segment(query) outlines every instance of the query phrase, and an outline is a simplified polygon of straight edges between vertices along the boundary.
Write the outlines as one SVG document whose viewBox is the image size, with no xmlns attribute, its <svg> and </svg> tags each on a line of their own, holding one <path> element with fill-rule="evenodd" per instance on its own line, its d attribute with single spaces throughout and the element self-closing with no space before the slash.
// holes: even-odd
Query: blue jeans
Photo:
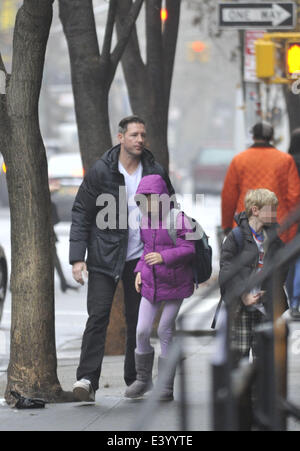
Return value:
<svg viewBox="0 0 300 451">
<path fill-rule="evenodd" d="M 300 302 L 300 256 L 296 261 L 294 265 L 290 268 L 287 279 L 286 284 L 287 292 L 288 292 L 290 308 L 299 308 Z"/>
</svg>

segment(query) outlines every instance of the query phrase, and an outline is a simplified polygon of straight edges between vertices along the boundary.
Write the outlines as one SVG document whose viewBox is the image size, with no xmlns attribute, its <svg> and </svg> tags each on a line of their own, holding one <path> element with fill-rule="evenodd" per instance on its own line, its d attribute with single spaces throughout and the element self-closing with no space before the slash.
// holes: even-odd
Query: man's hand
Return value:
<svg viewBox="0 0 300 451">
<path fill-rule="evenodd" d="M 157 264 L 161 264 L 163 263 L 163 259 L 160 253 L 153 252 L 148 254 L 147 254 L 144 259 L 145 259 L 146 263 L 151 266 Z"/>
<path fill-rule="evenodd" d="M 242 300 L 245 306 L 251 306 L 257 304 L 260 300 L 263 295 L 264 295 L 265 291 L 261 291 L 256 294 L 250 294 L 250 293 L 242 295 Z"/>
<path fill-rule="evenodd" d="M 141 291 L 141 286 L 142 282 L 141 277 L 141 272 L 138 272 L 136 275 L 135 284 L 135 288 L 138 293 L 142 292 Z"/>
<path fill-rule="evenodd" d="M 82 285 L 84 285 L 84 281 L 83 274 L 86 278 L 88 273 L 87 271 L 87 267 L 85 262 L 77 262 L 73 264 L 72 269 L 72 274 L 75 281 Z"/>
</svg>

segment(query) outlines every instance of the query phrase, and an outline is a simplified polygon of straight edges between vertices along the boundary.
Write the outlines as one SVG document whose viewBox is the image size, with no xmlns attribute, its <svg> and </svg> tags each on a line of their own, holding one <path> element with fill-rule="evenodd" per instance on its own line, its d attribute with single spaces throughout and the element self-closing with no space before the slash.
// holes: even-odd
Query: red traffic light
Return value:
<svg viewBox="0 0 300 451">
<path fill-rule="evenodd" d="M 168 16 L 168 12 L 166 8 L 162 8 L 161 11 L 160 16 L 161 14 L 161 20 L 163 23 L 167 20 Z"/>
<path fill-rule="evenodd" d="M 191 47 L 194 52 L 199 53 L 203 52 L 206 48 L 206 44 L 202 41 L 194 41 L 191 43 Z"/>
</svg>

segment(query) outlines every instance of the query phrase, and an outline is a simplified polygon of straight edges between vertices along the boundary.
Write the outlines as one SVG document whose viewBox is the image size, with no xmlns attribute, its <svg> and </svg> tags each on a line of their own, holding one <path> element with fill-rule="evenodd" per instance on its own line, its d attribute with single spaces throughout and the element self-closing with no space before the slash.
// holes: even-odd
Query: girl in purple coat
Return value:
<svg viewBox="0 0 300 451">
<path fill-rule="evenodd" d="M 183 300 L 193 294 L 194 288 L 192 263 L 195 253 L 195 242 L 185 239 L 185 235 L 192 232 L 190 226 L 186 227 L 183 213 L 178 214 L 176 220 L 177 239 L 175 245 L 169 234 L 170 200 L 168 204 L 168 208 L 164 208 L 164 201 L 169 194 L 165 183 L 160 175 L 150 175 L 142 178 L 136 194 L 145 196 L 146 202 L 146 209 L 140 205 L 143 215 L 141 221 L 141 238 L 144 244 L 144 251 L 135 269 L 136 277 L 136 289 L 142 296 L 137 327 L 137 346 L 135 352 L 135 359 L 137 375 L 136 381 L 126 390 L 125 396 L 129 398 L 138 398 L 152 388 L 152 372 L 154 357 L 154 350 L 150 343 L 150 337 L 154 321 L 163 301 L 164 305 L 157 333 L 160 340 L 161 352 L 158 361 L 158 378 L 160 377 L 162 370 L 166 363 L 168 352 L 173 336 L 175 321 Z M 172 400 L 175 370 L 165 383 L 161 396 L 161 400 Z M 136 200 L 141 198 L 141 196 L 136 196 Z"/>
</svg>

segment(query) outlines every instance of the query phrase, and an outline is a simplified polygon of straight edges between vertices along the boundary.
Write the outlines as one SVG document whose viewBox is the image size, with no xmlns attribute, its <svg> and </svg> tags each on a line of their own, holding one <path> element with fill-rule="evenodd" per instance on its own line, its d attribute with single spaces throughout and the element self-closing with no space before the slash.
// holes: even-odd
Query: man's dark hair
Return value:
<svg viewBox="0 0 300 451">
<path fill-rule="evenodd" d="M 258 122 L 260 123 L 256 123 L 252 129 L 252 131 L 253 139 L 261 141 L 269 142 L 273 139 L 274 133 L 274 131 L 273 126 L 266 122 Z"/>
<path fill-rule="evenodd" d="M 145 125 L 145 123 L 143 119 L 136 115 L 132 115 L 122 119 L 119 124 L 119 128 L 118 131 L 123 134 L 127 131 L 128 127 L 128 124 L 133 123 L 137 123 Z"/>
</svg>

